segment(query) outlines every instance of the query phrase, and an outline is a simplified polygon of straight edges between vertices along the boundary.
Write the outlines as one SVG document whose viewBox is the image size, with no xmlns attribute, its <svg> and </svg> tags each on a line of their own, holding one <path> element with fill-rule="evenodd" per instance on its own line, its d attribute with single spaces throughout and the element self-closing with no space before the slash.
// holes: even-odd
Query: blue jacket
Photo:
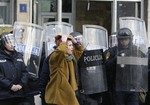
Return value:
<svg viewBox="0 0 150 105">
<path fill-rule="evenodd" d="M 25 92 L 28 80 L 28 72 L 26 70 L 25 63 L 24 65 L 23 59 L 21 54 L 15 51 L 13 53 L 11 56 L 9 55 L 5 52 L 1 50 L 0 51 L 0 100 L 5 99 L 17 97 L 23 97 L 25 96 Z M 22 89 L 16 92 L 11 91 L 11 88 L 13 84 L 20 84 L 22 87 Z"/>
</svg>

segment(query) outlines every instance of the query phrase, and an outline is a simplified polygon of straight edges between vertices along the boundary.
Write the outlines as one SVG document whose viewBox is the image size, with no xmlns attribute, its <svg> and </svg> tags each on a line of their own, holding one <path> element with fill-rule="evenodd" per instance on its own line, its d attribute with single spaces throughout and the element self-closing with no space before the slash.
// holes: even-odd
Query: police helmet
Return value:
<svg viewBox="0 0 150 105">
<path fill-rule="evenodd" d="M 118 39 L 127 38 L 132 39 L 133 35 L 130 29 L 128 28 L 121 28 L 117 33 L 117 37 Z"/>
<path fill-rule="evenodd" d="M 6 32 L 5 32 L 1 34 L 0 37 L 0 47 L 1 49 L 5 49 L 5 44 L 7 43 L 11 43 L 14 47 L 15 45 L 15 39 L 12 33 Z"/>
<path fill-rule="evenodd" d="M 73 32 L 69 34 L 72 35 L 74 37 L 76 37 L 82 35 L 81 33 L 77 32 Z"/>
<path fill-rule="evenodd" d="M 77 32 L 73 32 L 69 34 L 74 37 L 77 41 L 83 42 L 83 35 L 81 33 Z"/>
</svg>

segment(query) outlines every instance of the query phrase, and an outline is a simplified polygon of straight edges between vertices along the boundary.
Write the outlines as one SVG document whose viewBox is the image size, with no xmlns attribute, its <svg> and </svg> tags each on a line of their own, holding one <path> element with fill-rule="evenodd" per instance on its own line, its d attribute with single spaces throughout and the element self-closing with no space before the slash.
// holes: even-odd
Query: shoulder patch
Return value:
<svg viewBox="0 0 150 105">
<path fill-rule="evenodd" d="M 109 59 L 110 55 L 110 54 L 109 50 L 106 54 L 105 58 L 107 59 L 105 60 Z"/>
</svg>

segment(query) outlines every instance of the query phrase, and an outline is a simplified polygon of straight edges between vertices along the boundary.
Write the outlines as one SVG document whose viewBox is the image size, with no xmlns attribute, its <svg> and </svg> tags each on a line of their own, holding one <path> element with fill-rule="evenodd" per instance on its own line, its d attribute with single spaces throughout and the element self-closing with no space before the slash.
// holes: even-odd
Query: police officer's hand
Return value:
<svg viewBox="0 0 150 105">
<path fill-rule="evenodd" d="M 16 85 L 19 90 L 22 89 L 22 86 L 20 85 Z"/>
<path fill-rule="evenodd" d="M 20 85 L 12 85 L 11 90 L 15 92 L 16 92 L 21 89 L 22 89 L 22 86 Z"/>
<path fill-rule="evenodd" d="M 15 92 L 18 91 L 18 87 L 17 89 L 16 85 L 12 85 L 11 90 Z"/>
<path fill-rule="evenodd" d="M 77 43 L 77 41 L 73 36 L 69 35 L 68 34 L 68 39 L 69 37 L 72 41 L 72 43 L 75 43 L 73 44 Z"/>
<path fill-rule="evenodd" d="M 68 35 L 62 35 L 61 40 L 63 41 L 61 42 L 66 42 L 68 37 Z"/>
</svg>

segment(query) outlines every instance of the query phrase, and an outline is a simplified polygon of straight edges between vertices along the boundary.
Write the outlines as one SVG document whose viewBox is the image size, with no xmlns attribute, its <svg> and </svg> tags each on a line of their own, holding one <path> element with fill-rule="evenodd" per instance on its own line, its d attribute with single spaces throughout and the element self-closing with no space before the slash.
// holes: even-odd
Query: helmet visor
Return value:
<svg viewBox="0 0 150 105">
<path fill-rule="evenodd" d="M 131 32 L 125 31 L 127 32 L 122 32 L 118 33 L 117 38 L 132 38 L 133 34 L 132 36 Z"/>
<path fill-rule="evenodd" d="M 13 46 L 17 45 L 15 43 L 15 39 L 13 35 L 14 34 L 8 34 L 4 36 L 1 38 L 1 39 L 3 43 L 4 44 L 8 44 L 8 43 L 12 45 Z"/>
<path fill-rule="evenodd" d="M 74 37 L 77 41 L 82 42 L 83 42 L 83 36 L 81 35 L 76 36 Z"/>
</svg>

